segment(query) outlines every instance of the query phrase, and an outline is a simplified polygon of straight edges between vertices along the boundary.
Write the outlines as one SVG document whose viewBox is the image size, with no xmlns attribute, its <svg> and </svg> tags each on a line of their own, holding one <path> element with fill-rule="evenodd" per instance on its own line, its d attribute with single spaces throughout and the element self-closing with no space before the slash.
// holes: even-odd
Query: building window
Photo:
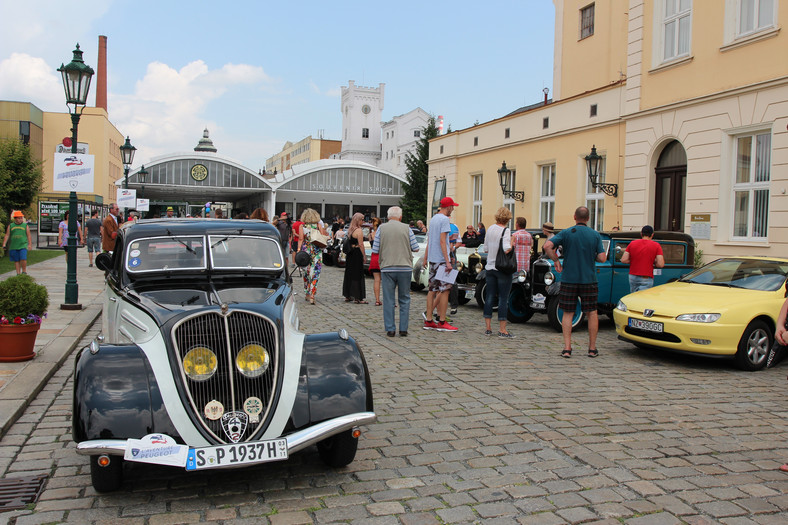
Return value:
<svg viewBox="0 0 788 525">
<path fill-rule="evenodd" d="M 555 187 L 556 167 L 553 163 L 552 165 L 545 165 L 541 167 L 540 203 L 540 224 L 549 221 L 554 222 L 555 191 Z"/>
<path fill-rule="evenodd" d="M 510 128 L 505 128 L 505 137 L 506 139 L 510 138 Z"/>
<path fill-rule="evenodd" d="M 759 31 L 774 26 L 774 0 L 740 0 L 738 32 L 740 36 Z"/>
<path fill-rule="evenodd" d="M 474 137 L 473 145 L 476 146 L 478 146 L 478 137 Z"/>
<path fill-rule="evenodd" d="M 691 0 L 664 0 L 664 9 L 662 15 L 662 37 L 663 41 L 662 45 L 663 53 L 662 60 L 667 61 L 689 55 L 690 49 L 691 27 Z"/>
<path fill-rule="evenodd" d="M 369 128 L 362 128 L 362 138 L 369 138 Z"/>
<path fill-rule="evenodd" d="M 440 147 L 440 154 L 443 154 L 444 152 L 444 147 L 442 144 Z"/>
<path fill-rule="evenodd" d="M 590 4 L 580 10 L 580 39 L 586 38 L 594 34 L 594 4 Z"/>
<path fill-rule="evenodd" d="M 590 214 L 588 226 L 599 231 L 604 230 L 604 194 L 600 188 L 593 187 L 586 171 L 585 173 L 586 187 L 586 206 L 589 210 Z M 606 159 L 604 156 L 600 162 L 597 183 L 604 183 L 606 171 Z"/>
<path fill-rule="evenodd" d="M 482 175 L 471 176 L 472 181 L 473 195 L 472 204 L 473 208 L 472 213 L 472 221 L 475 226 L 482 221 L 482 204 L 483 206 L 482 197 Z"/>
<path fill-rule="evenodd" d="M 435 181 L 431 211 L 432 211 L 431 216 L 438 212 L 440 208 L 440 200 L 446 196 L 446 179 L 439 179 Z"/>
<path fill-rule="evenodd" d="M 415 138 L 419 138 L 420 136 L 420 130 L 414 130 L 413 135 Z"/>
<path fill-rule="evenodd" d="M 771 133 L 766 133 L 736 137 L 736 156 L 735 177 L 733 187 L 733 237 L 744 238 L 757 238 L 763 240 L 767 238 L 771 153 Z"/>
<path fill-rule="evenodd" d="M 590 107 L 590 117 L 594 117 L 597 116 L 597 104 L 592 104 Z"/>
<path fill-rule="evenodd" d="M 544 117 L 543 120 L 543 129 L 548 129 L 549 127 L 549 117 Z"/>
</svg>

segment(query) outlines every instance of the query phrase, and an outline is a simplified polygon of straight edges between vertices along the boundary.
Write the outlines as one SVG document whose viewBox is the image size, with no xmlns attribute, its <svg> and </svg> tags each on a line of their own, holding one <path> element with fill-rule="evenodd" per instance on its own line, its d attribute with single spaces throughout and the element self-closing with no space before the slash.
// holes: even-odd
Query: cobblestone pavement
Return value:
<svg viewBox="0 0 788 525">
<path fill-rule="evenodd" d="M 418 318 L 425 302 L 425 293 L 415 293 L 409 337 L 385 337 L 380 306 L 345 304 L 340 296 L 342 270 L 327 266 L 321 278 L 316 307 L 301 302 L 302 328 L 310 333 L 347 327 L 363 348 L 373 377 L 378 422 L 365 430 L 355 462 L 337 471 L 323 467 L 313 446 L 287 461 L 243 470 L 189 474 L 179 470 L 139 465 L 127 466 L 123 491 L 98 496 L 90 485 L 88 459 L 78 456 L 69 437 L 73 362 L 70 358 L 0 442 L 0 464 L 5 478 L 43 472 L 50 476 L 40 499 L 31 509 L 0 513 L 0 521 L 20 525 L 54 523 L 158 525 L 184 523 L 252 524 L 353 523 L 386 524 L 478 523 L 592 523 L 641 525 L 682 523 L 773 524 L 788 522 L 788 475 L 776 469 L 788 456 L 786 450 L 785 367 L 756 373 L 737 372 L 728 362 L 647 353 L 617 340 L 611 324 L 603 323 L 599 344 L 601 356 L 594 360 L 577 351 L 573 359 L 560 359 L 561 339 L 539 316 L 526 325 L 513 325 L 514 341 L 483 337 L 481 310 L 472 303 L 462 307 L 454 318 L 461 331 L 454 334 L 422 331 Z M 585 330 L 575 337 L 576 348 L 584 349 Z M 372 281 L 367 279 L 372 304 Z M 97 334 L 98 323 L 87 334 Z"/>
</svg>

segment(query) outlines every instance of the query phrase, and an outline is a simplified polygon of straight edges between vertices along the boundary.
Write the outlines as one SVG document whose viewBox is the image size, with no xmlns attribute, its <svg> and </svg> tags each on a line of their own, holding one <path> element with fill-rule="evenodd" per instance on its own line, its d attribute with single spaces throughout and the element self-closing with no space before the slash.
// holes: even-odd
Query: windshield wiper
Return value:
<svg viewBox="0 0 788 525">
<path fill-rule="evenodd" d="M 212 244 L 211 247 L 212 248 L 216 247 L 218 244 L 223 243 L 229 239 L 229 237 L 225 237 L 221 239 Z"/>
<path fill-rule="evenodd" d="M 196 254 L 196 251 L 190 246 L 180 239 L 176 237 L 172 236 L 171 232 L 167 229 L 167 233 L 171 238 L 179 243 L 184 246 L 187 250 L 188 251 L 193 254 Z"/>
<path fill-rule="evenodd" d="M 734 285 L 729 284 L 731 283 L 719 282 L 709 282 L 707 283 L 700 283 L 698 284 L 703 284 L 715 286 L 732 287 L 734 287 Z"/>
</svg>

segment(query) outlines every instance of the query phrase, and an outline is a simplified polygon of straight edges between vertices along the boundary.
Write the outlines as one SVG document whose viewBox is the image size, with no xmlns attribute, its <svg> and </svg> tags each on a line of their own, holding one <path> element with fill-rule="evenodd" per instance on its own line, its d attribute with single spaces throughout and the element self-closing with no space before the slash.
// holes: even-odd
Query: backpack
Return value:
<svg viewBox="0 0 788 525">
<path fill-rule="evenodd" d="M 342 252 L 346 255 L 350 253 L 352 247 L 351 246 L 351 236 L 346 234 L 345 238 L 343 239 L 342 246 Z"/>
</svg>

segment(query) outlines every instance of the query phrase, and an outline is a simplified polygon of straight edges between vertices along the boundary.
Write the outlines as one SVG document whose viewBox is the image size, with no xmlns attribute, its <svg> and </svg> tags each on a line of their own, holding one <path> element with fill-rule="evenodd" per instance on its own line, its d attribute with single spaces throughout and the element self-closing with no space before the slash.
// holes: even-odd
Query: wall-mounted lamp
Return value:
<svg viewBox="0 0 788 525">
<path fill-rule="evenodd" d="M 503 160 L 501 168 L 497 170 L 502 193 L 505 196 L 511 197 L 515 200 L 522 202 L 524 202 L 524 191 L 513 191 L 509 189 L 511 182 L 511 171 L 506 166 L 505 160 L 504 162 Z"/>
<path fill-rule="evenodd" d="M 592 147 L 591 153 L 585 157 L 587 165 L 588 175 L 590 181 L 593 188 L 598 188 L 602 190 L 602 192 L 609 196 L 617 197 L 618 184 L 602 183 L 598 183 L 597 180 L 602 159 L 602 157 L 597 154 L 595 146 L 594 144 Z"/>
</svg>

